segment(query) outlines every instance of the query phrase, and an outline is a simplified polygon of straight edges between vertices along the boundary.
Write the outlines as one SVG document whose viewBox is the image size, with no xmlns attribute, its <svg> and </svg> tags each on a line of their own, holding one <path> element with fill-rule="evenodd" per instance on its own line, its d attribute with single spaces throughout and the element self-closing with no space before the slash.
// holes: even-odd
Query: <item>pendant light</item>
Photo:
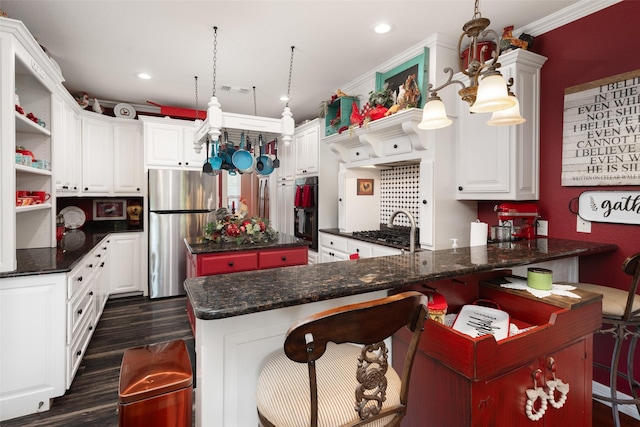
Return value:
<svg viewBox="0 0 640 427">
<path fill-rule="evenodd" d="M 289 146 L 292 140 L 295 129 L 295 123 L 291 112 L 289 106 L 292 75 L 294 52 L 295 47 L 291 45 L 291 52 L 289 72 L 287 95 L 287 99 L 285 107 L 282 116 L 283 124 L 282 139 L 284 146 Z"/>
<path fill-rule="evenodd" d="M 216 96 L 216 79 L 217 57 L 217 33 L 218 27 L 214 26 L 213 28 L 214 32 L 213 59 L 213 67 L 212 82 L 213 80 L 212 96 L 208 104 L 207 117 L 209 124 L 208 134 L 211 141 L 218 141 L 221 133 L 222 123 L 223 122 L 221 106 Z"/>
</svg>

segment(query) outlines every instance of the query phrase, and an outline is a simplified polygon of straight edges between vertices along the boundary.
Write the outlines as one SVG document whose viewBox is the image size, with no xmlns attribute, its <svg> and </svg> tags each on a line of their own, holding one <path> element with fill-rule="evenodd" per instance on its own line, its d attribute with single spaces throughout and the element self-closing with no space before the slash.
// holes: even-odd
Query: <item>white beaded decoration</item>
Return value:
<svg viewBox="0 0 640 427">
<path fill-rule="evenodd" d="M 548 406 L 547 403 L 548 396 L 545 392 L 542 387 L 537 387 L 533 389 L 527 389 L 526 393 L 528 397 L 526 404 L 525 411 L 528 418 L 533 421 L 537 421 L 541 419 L 544 415 Z M 536 412 L 534 404 L 539 398 L 541 402 L 540 407 Z"/>
<path fill-rule="evenodd" d="M 569 391 L 569 384 L 564 383 L 560 379 L 556 379 L 554 375 L 554 380 L 550 380 L 546 383 L 549 390 L 548 393 L 548 399 L 554 408 L 559 409 L 563 407 L 567 399 L 567 395 Z M 555 399 L 554 391 L 557 390 L 562 394 L 557 402 Z"/>
</svg>

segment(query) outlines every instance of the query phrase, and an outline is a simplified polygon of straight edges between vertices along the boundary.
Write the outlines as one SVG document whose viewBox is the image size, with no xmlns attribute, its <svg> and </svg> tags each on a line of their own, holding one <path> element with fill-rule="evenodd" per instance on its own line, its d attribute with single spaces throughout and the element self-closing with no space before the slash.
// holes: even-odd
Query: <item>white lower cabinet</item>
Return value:
<svg viewBox="0 0 640 427">
<path fill-rule="evenodd" d="M 66 274 L 48 274 L 0 279 L 0 421 L 48 410 L 52 398 L 63 395 L 65 391 L 65 318 Z"/>
<path fill-rule="evenodd" d="M 142 232 L 131 232 L 127 233 L 110 234 L 109 238 L 110 252 L 109 259 L 110 287 L 109 291 L 110 295 L 137 292 L 144 292 L 146 285 L 142 272 L 147 270 L 142 269 Z"/>
<path fill-rule="evenodd" d="M 391 255 L 398 255 L 404 252 L 400 249 L 394 248 L 382 245 L 375 244 L 327 233 L 320 233 L 319 239 L 320 245 L 319 249 L 320 259 L 320 263 L 338 261 L 349 260 L 351 254 L 356 254 L 361 258 L 367 258 Z"/>
</svg>

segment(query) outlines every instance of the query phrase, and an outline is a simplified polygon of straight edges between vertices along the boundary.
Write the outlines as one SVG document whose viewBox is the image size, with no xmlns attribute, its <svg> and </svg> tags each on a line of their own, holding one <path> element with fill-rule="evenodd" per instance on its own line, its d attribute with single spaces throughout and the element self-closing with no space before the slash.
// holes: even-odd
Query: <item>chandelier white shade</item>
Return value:
<svg viewBox="0 0 640 427">
<path fill-rule="evenodd" d="M 515 125 L 523 123 L 527 120 L 521 116 L 519 103 L 516 97 L 512 95 L 508 96 L 513 99 L 515 102 L 514 106 L 507 109 L 494 112 L 491 117 L 487 124 L 491 126 L 498 126 Z"/>
<path fill-rule="evenodd" d="M 480 82 L 475 101 L 470 107 L 468 111 L 475 113 L 495 112 L 510 108 L 515 105 L 515 97 L 509 97 L 506 83 L 503 77 L 499 74 L 495 74 L 484 77 Z"/>
<path fill-rule="evenodd" d="M 420 124 L 418 124 L 418 128 L 423 129 L 437 129 L 449 126 L 453 121 L 447 117 L 444 104 L 439 97 L 433 97 L 424 105 L 422 120 Z"/>
</svg>

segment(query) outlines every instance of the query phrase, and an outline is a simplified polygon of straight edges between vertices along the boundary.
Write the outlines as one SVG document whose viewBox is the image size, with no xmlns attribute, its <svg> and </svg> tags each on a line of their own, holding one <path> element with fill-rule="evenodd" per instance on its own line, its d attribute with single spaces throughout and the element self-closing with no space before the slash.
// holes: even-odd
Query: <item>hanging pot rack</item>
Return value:
<svg viewBox="0 0 640 427">
<path fill-rule="evenodd" d="M 213 92 L 208 105 L 206 118 L 200 124 L 197 120 L 193 146 L 196 153 L 200 153 L 203 145 L 208 140 L 215 141 L 219 140 L 223 128 L 228 131 L 234 129 L 240 131 L 244 131 L 279 135 L 284 145 L 289 145 L 292 141 L 295 128 L 295 123 L 290 109 L 287 103 L 280 119 L 255 116 L 233 113 L 223 112 L 215 93 L 216 79 L 217 44 L 217 27 L 213 27 L 214 31 L 213 72 Z M 291 58 L 289 70 L 289 89 L 290 85 L 294 46 L 291 46 Z"/>
</svg>

